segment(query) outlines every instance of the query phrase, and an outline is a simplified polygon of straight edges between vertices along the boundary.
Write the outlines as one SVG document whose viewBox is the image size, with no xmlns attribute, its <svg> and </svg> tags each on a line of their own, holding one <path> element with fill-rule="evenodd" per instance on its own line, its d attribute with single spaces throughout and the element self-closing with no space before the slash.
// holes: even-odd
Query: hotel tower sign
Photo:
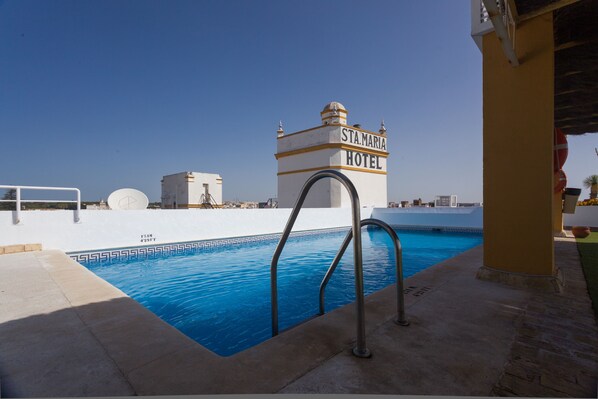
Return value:
<svg viewBox="0 0 598 399">
<path fill-rule="evenodd" d="M 347 126 L 347 111 L 343 105 L 337 102 L 331 102 L 325 106 L 321 113 L 322 125 L 309 129 L 287 134 L 280 123 L 278 131 L 276 158 L 278 162 L 278 199 L 279 207 L 293 207 L 300 190 L 307 178 L 317 171 L 327 169 L 338 169 L 351 180 L 357 189 L 362 206 L 387 207 L 387 186 L 386 165 L 388 154 L 386 129 L 383 122 L 378 133 L 361 129 L 359 125 Z M 351 207 L 350 196 L 339 182 L 331 179 L 324 179 L 315 184 L 306 199 L 305 207 Z"/>
</svg>

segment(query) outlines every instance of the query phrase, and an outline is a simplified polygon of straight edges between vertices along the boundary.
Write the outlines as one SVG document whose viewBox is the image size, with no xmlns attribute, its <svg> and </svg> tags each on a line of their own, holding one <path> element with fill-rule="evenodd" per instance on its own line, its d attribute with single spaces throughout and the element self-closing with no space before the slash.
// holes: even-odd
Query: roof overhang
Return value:
<svg viewBox="0 0 598 399">
<path fill-rule="evenodd" d="M 494 30 L 501 41 L 505 55 L 515 68 L 518 64 L 512 30 L 529 19 L 551 12 L 554 18 L 553 31 L 554 40 L 555 90 L 554 110 L 555 126 L 560 128 L 567 134 L 576 135 L 598 131 L 598 22 L 598 0 L 472 0 L 472 36 L 481 50 L 481 36 Z"/>
</svg>

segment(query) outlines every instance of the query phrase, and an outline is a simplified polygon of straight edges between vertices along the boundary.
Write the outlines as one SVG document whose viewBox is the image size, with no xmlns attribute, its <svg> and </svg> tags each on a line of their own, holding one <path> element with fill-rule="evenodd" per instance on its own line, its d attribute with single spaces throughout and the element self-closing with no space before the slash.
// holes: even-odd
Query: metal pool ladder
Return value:
<svg viewBox="0 0 598 399">
<path fill-rule="evenodd" d="M 386 223 L 377 219 L 370 218 L 361 221 L 361 227 L 369 225 L 374 225 L 379 227 L 386 231 L 393 241 L 395 251 L 396 273 L 396 289 L 397 311 L 397 317 L 394 323 L 404 326 L 410 325 L 405 316 L 404 301 L 404 291 L 402 265 L 402 247 L 399 239 L 395 231 Z M 325 314 L 324 295 L 325 289 L 336 268 L 348 246 L 353 236 L 353 232 L 349 230 L 339 250 L 320 285 L 319 296 L 319 315 Z"/>
<path fill-rule="evenodd" d="M 365 331 L 365 318 L 363 284 L 362 248 L 361 237 L 361 225 L 375 224 L 385 229 L 395 240 L 395 253 L 400 255 L 400 246 L 396 234 L 386 223 L 373 219 L 367 219 L 362 222 L 360 216 L 360 203 L 358 193 L 351 181 L 343 174 L 334 170 L 323 170 L 312 175 L 303 186 L 274 253 L 271 264 L 271 295 L 272 317 L 272 337 L 279 334 L 278 321 L 277 276 L 278 260 L 287 241 L 293 226 L 309 191 L 316 182 L 324 178 L 333 178 L 342 183 L 349 193 L 352 205 L 352 228 L 324 279 L 327 283 L 349 243 L 352 235 L 354 248 L 355 290 L 356 295 L 357 331 L 356 345 L 353 349 L 353 354 L 358 357 L 371 357 L 371 352 L 366 348 Z M 399 324 L 408 325 L 404 317 L 404 306 L 402 284 L 402 269 L 400 278 L 397 282 L 397 297 L 402 299 L 398 302 L 403 306 L 399 311 Z M 397 275 L 400 269 L 400 256 L 397 259 Z M 322 299 L 323 291 L 322 286 L 320 295 Z M 324 311 L 321 306 L 320 312 Z"/>
</svg>

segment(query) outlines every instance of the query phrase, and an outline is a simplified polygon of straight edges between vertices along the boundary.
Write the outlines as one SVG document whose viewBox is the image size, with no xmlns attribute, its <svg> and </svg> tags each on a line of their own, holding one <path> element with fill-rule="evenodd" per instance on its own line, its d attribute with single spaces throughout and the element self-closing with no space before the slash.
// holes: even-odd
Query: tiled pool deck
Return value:
<svg viewBox="0 0 598 399">
<path fill-rule="evenodd" d="M 394 286 L 366 298 L 367 345 L 374 355 L 369 359 L 357 359 L 350 354 L 355 334 L 353 305 L 349 305 L 314 319 L 257 346 L 230 357 L 220 357 L 195 343 L 58 250 L 0 255 L 0 396 L 5 397 L 158 395 L 236 393 L 330 393 L 407 394 L 485 396 L 491 395 L 596 397 L 598 373 L 598 330 L 587 293 L 575 242 L 565 239 L 555 242 L 557 265 L 563 272 L 566 286 L 560 295 L 513 288 L 497 283 L 475 279 L 475 275 L 482 262 L 482 248 L 478 247 L 426 270 L 406 280 L 407 315 L 411 322 L 409 327 L 396 326 L 392 320 L 396 310 Z"/>
</svg>

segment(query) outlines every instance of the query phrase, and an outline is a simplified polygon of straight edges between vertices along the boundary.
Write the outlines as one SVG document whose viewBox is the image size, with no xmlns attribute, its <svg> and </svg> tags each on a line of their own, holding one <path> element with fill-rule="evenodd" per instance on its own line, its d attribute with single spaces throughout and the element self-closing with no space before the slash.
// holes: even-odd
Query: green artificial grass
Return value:
<svg viewBox="0 0 598 399">
<path fill-rule="evenodd" d="M 588 288 L 589 294 L 592 300 L 593 308 L 597 318 L 598 318 L 598 232 L 592 232 L 588 237 L 581 239 L 576 239 L 578 248 L 581 258 L 582 265 Z"/>
</svg>

